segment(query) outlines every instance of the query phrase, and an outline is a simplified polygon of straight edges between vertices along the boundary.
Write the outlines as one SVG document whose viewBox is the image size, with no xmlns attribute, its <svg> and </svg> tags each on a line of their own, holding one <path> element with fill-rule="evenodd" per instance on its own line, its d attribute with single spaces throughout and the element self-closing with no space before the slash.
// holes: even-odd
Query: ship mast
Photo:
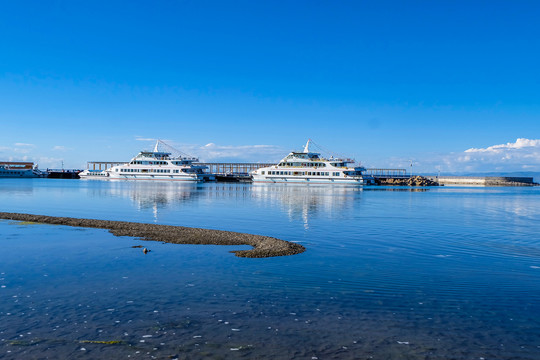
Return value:
<svg viewBox="0 0 540 360">
<path fill-rule="evenodd" d="M 308 140 L 304 148 L 303 152 L 305 153 L 309 153 L 309 145 L 311 141 L 311 139 L 308 139 Z"/>
</svg>

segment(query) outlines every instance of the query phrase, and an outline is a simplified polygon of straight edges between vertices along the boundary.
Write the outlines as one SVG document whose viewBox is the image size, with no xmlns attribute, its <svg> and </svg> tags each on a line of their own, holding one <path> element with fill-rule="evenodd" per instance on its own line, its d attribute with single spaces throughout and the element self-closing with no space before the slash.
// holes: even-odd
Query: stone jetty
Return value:
<svg viewBox="0 0 540 360">
<path fill-rule="evenodd" d="M 413 176 L 409 178 L 386 177 L 386 178 L 383 177 L 377 178 L 377 182 L 379 185 L 390 186 L 421 186 L 419 187 L 428 186 L 439 186 L 439 183 L 435 181 L 425 177 L 419 176 Z"/>
</svg>

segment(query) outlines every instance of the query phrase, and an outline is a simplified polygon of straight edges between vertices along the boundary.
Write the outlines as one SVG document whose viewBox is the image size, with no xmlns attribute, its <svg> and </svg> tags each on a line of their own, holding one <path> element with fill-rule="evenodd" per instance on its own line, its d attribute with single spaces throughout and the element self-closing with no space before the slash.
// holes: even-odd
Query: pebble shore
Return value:
<svg viewBox="0 0 540 360">
<path fill-rule="evenodd" d="M 78 227 L 107 229 L 116 236 L 127 236 L 139 238 L 143 240 L 156 241 L 179 244 L 226 245 L 250 245 L 254 249 L 230 251 L 239 257 L 260 258 L 298 254 L 305 251 L 305 246 L 271 237 L 226 231 L 196 228 L 178 226 L 162 225 L 130 222 L 60 217 L 15 213 L 0 212 L 1 219 Z"/>
</svg>

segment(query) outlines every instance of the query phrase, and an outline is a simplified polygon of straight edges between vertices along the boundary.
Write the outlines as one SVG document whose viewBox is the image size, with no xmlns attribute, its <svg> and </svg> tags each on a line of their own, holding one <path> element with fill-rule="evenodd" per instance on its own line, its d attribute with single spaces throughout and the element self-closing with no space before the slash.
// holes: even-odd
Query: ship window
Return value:
<svg viewBox="0 0 540 360">
<path fill-rule="evenodd" d="M 264 175 L 265 175 L 265 171 L 262 171 L 261 174 Z"/>
</svg>

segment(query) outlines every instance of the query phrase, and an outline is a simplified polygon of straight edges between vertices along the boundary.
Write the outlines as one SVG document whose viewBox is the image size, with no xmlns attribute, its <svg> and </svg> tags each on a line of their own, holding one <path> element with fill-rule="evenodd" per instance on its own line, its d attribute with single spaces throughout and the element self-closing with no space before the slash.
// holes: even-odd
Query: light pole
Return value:
<svg viewBox="0 0 540 360">
<path fill-rule="evenodd" d="M 412 172 L 413 168 L 413 160 L 410 160 L 410 176 L 412 179 L 413 175 L 413 170 Z"/>
</svg>

